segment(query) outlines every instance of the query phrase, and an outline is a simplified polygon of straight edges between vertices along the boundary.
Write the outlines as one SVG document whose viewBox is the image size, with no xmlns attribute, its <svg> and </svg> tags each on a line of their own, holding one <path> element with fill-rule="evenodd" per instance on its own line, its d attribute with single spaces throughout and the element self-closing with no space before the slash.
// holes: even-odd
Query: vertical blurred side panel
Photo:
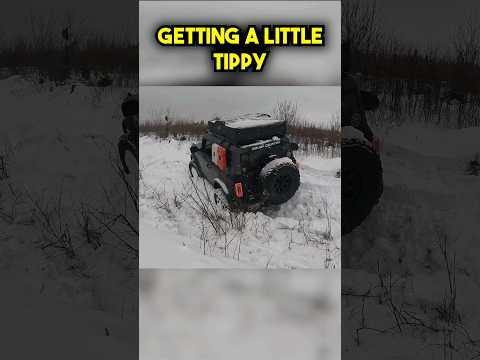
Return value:
<svg viewBox="0 0 480 360">
<path fill-rule="evenodd" d="M 138 358 L 138 101 L 135 114 L 134 98 L 138 92 L 138 1 L 86 1 L 73 3 L 54 0 L 40 2 L 10 2 L 0 14 L 2 29 L 0 52 L 0 95 L 2 99 L 2 119 L 0 127 L 0 280 L 3 294 L 0 298 L 0 333 L 3 357 L 19 359 L 37 358 L 54 359 L 104 359 L 108 357 L 133 360 Z M 122 109 L 125 99 L 130 104 Z"/>
</svg>

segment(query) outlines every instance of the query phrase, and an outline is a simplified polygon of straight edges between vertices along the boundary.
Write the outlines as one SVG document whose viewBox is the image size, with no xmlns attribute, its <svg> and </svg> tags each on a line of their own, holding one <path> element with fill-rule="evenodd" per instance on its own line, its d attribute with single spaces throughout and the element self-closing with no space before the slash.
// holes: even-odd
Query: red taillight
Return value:
<svg viewBox="0 0 480 360">
<path fill-rule="evenodd" d="M 239 183 L 235 183 L 234 188 L 235 186 L 235 194 L 237 198 L 243 198 L 244 193 L 243 192 L 243 186 L 241 182 L 237 182 Z"/>
</svg>

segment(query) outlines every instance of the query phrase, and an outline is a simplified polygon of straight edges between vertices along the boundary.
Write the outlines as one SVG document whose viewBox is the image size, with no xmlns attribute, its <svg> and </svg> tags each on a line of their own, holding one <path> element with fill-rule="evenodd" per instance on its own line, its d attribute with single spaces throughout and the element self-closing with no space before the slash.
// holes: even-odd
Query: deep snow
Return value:
<svg viewBox="0 0 480 360">
<path fill-rule="evenodd" d="M 349 315 L 343 318 L 345 329 L 342 339 L 343 355 L 346 359 L 370 359 L 373 355 L 385 359 L 409 358 L 422 359 L 469 359 L 478 354 L 478 346 L 468 338 L 476 339 L 480 335 L 478 300 L 480 293 L 480 268 L 477 255 L 479 247 L 478 221 L 480 217 L 480 177 L 465 175 L 466 164 L 480 151 L 480 128 L 454 130 L 408 125 L 398 127 L 373 129 L 384 141 L 382 156 L 384 175 L 384 192 L 378 204 L 363 224 L 351 234 L 342 238 L 342 261 L 345 268 L 342 272 L 342 312 Z M 415 325 L 397 325 L 397 320 L 389 309 L 390 299 L 395 307 L 415 316 L 405 318 Z M 453 317 L 445 316 L 445 307 L 454 299 Z M 379 270 L 390 288 L 381 286 Z M 442 253 L 441 247 L 446 247 L 446 261 Z M 454 275 L 448 276 L 447 263 Z M 356 330 L 364 327 L 358 338 Z M 441 330 L 436 333 L 426 326 Z M 450 285 L 453 280 L 452 293 Z M 378 295 L 384 299 L 379 301 Z"/>
<path fill-rule="evenodd" d="M 277 210 L 270 210 L 263 212 L 246 212 L 240 220 L 245 222 L 245 228 L 240 231 L 233 229 L 227 233 L 226 239 L 228 246 L 226 252 L 224 247 L 225 237 L 218 238 L 203 218 L 196 213 L 188 196 L 194 192 L 188 173 L 189 149 L 192 141 L 163 140 L 150 136 L 141 136 L 140 144 L 140 268 L 223 267 L 268 268 L 340 268 L 340 179 L 334 176 L 340 167 L 340 158 L 328 159 L 312 155 L 298 155 L 301 177 L 301 185 L 296 195 Z M 199 188 L 205 188 L 201 180 Z M 205 238 L 209 245 L 204 246 Z"/>
<path fill-rule="evenodd" d="M 132 358 L 136 353 L 137 334 L 136 325 L 137 298 L 136 259 L 118 244 L 114 237 L 99 229 L 89 228 L 90 235 L 103 245 L 94 249 L 82 235 L 82 209 L 108 210 L 107 192 L 114 207 L 124 203 L 122 185 L 111 164 L 112 146 L 121 131 L 119 107 L 122 98 L 130 89 L 111 88 L 103 89 L 78 85 L 72 94 L 70 85 L 56 86 L 48 82 L 39 85 L 20 76 L 12 76 L 0 81 L 0 94 L 3 117 L 0 130 L 0 155 L 6 164 L 0 173 L 0 282 L 2 289 L 0 312 L 0 332 L 3 353 L 16 355 L 17 359 L 34 358 L 104 359 L 111 356 L 121 359 Z M 56 246 L 44 247 L 52 239 L 41 221 L 40 208 L 44 210 L 52 225 L 59 233 L 68 228 L 67 234 L 73 239 L 73 254 L 68 255 Z"/>
</svg>

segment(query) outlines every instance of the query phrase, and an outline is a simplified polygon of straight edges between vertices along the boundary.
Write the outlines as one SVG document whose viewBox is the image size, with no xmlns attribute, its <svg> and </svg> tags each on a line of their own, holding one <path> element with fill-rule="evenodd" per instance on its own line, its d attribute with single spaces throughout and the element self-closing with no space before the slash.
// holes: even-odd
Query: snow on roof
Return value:
<svg viewBox="0 0 480 360">
<path fill-rule="evenodd" d="M 265 126 L 282 123 L 282 121 L 278 120 L 251 120 L 248 119 L 244 120 L 234 120 L 224 123 L 227 127 L 239 129 L 256 127 L 263 126 Z"/>
<path fill-rule="evenodd" d="M 278 158 L 273 160 L 266 165 L 266 166 L 261 169 L 260 175 L 261 177 L 265 177 L 267 176 L 279 166 L 284 165 L 295 166 L 295 165 L 291 159 L 287 157 L 281 157 L 283 158 Z"/>
<path fill-rule="evenodd" d="M 282 123 L 284 121 L 274 119 L 273 120 L 269 114 L 259 113 L 254 114 L 245 114 L 227 118 L 228 117 L 218 118 L 214 119 L 213 122 L 217 121 L 221 121 L 225 123 L 225 126 L 232 128 L 239 129 L 257 127 L 261 126 L 265 126 Z"/>
</svg>

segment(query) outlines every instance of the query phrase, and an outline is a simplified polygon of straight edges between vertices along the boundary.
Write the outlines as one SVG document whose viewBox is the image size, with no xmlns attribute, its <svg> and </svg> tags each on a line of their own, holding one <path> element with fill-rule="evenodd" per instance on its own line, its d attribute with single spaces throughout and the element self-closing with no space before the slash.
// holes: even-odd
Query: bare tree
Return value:
<svg viewBox="0 0 480 360">
<path fill-rule="evenodd" d="M 28 45 L 32 48 L 41 51 L 46 51 L 55 48 L 56 43 L 55 40 L 55 28 L 58 27 L 57 21 L 52 14 L 43 17 L 36 14 L 31 10 L 28 16 L 27 22 L 31 35 Z"/>
<path fill-rule="evenodd" d="M 373 47 L 377 46 L 382 39 L 381 23 L 379 19 L 376 0 L 344 0 L 342 3 L 342 42 L 347 43 L 353 48 L 364 53 L 369 53 Z"/>
<path fill-rule="evenodd" d="M 474 65 L 478 64 L 480 59 L 480 28 L 478 16 L 474 15 L 470 15 L 462 24 L 460 24 L 453 35 L 453 44 L 456 60 L 458 64 Z"/>
</svg>

